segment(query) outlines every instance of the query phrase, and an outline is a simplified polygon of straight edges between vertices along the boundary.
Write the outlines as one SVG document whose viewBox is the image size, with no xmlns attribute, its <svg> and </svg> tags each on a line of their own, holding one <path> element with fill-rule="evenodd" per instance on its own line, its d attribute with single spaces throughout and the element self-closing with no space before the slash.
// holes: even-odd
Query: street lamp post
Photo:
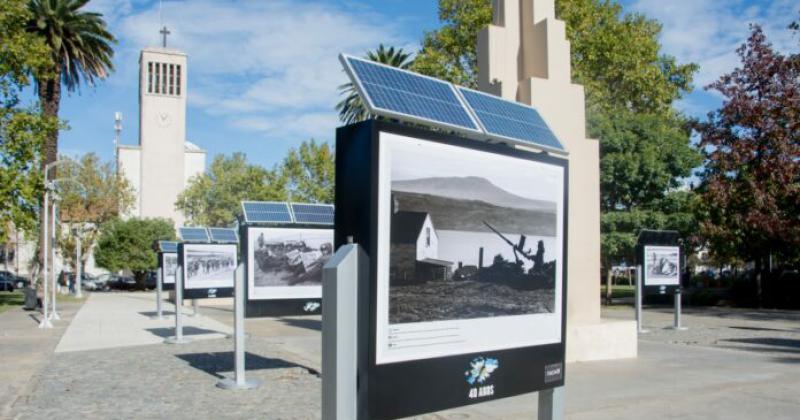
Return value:
<svg viewBox="0 0 800 420">
<path fill-rule="evenodd" d="M 51 224 L 51 238 L 50 255 L 52 256 L 53 266 L 51 269 L 51 282 L 52 286 L 51 290 L 52 294 L 52 305 L 51 318 L 54 320 L 61 320 L 61 318 L 57 311 L 56 298 L 56 283 L 57 279 L 55 267 L 56 227 L 56 217 L 58 196 L 54 192 L 53 196 Z"/>
<path fill-rule="evenodd" d="M 76 229 L 75 235 L 76 241 L 76 286 L 75 284 L 76 290 L 75 296 L 78 298 L 82 298 L 82 278 L 81 255 L 81 242 L 79 234 Z"/>
<path fill-rule="evenodd" d="M 47 242 L 48 234 L 47 235 L 48 217 L 49 186 L 45 185 L 44 209 L 43 214 L 44 240 L 43 246 L 44 248 L 42 277 L 43 283 L 43 315 L 38 328 L 52 328 L 52 325 L 49 319 L 48 308 L 48 290 L 47 286 L 48 268 L 48 240 Z"/>
</svg>

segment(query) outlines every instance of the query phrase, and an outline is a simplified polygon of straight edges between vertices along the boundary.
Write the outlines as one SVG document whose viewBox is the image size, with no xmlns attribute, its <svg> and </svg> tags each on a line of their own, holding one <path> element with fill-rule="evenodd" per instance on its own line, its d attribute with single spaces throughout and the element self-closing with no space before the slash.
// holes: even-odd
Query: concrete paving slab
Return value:
<svg viewBox="0 0 800 420">
<path fill-rule="evenodd" d="M 56 348 L 55 353 L 157 344 L 161 344 L 165 338 L 174 335 L 174 307 L 165 301 L 164 308 L 171 308 L 164 313 L 169 315 L 160 320 L 150 318 L 154 315 L 155 293 L 93 293 L 75 317 Z M 232 332 L 232 327 L 206 316 L 191 317 L 184 316 L 184 335 L 195 340 L 223 338 Z M 193 311 L 184 308 L 182 314 L 188 315 Z"/>
</svg>

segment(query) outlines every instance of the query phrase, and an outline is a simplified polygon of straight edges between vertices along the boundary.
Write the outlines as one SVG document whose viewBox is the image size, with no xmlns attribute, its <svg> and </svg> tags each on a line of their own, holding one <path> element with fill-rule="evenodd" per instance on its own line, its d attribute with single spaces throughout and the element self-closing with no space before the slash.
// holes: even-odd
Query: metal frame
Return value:
<svg viewBox="0 0 800 420">
<path fill-rule="evenodd" d="M 463 137 L 384 121 L 370 120 L 344 127 L 337 130 L 335 244 L 339 246 L 354 242 L 363 246 L 370 260 L 369 274 L 358 286 L 358 323 L 358 419 L 375 417 L 386 418 L 403 417 L 563 386 L 564 382 L 566 337 L 566 298 L 568 294 L 568 275 L 566 268 L 568 261 L 568 219 L 563 219 L 563 264 L 561 341 L 557 343 L 491 351 L 492 354 L 505 361 L 505 368 L 512 376 L 490 397 L 472 401 L 460 390 L 463 386 L 463 369 L 476 354 L 464 354 L 376 365 L 377 299 L 376 282 L 378 237 L 387 232 L 378 232 L 375 227 L 378 219 L 378 158 L 381 145 L 380 133 L 397 134 L 430 141 L 564 167 L 564 213 L 568 212 L 569 173 L 567 160 L 544 153 L 535 153 L 486 142 L 465 142 Z M 546 382 L 544 373 L 540 375 L 535 371 L 552 365 L 561 367 L 560 377 L 550 377 Z"/>
</svg>

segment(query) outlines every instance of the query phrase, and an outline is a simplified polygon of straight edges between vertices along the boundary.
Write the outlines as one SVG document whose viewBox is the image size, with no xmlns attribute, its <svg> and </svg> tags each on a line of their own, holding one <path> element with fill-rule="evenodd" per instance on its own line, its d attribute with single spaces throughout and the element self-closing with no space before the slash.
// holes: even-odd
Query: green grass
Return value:
<svg viewBox="0 0 800 420">
<path fill-rule="evenodd" d="M 17 306 L 22 306 L 24 303 L 24 296 L 21 291 L 16 291 L 12 292 L 0 292 L 0 314 L 11 308 Z"/>
<path fill-rule="evenodd" d="M 621 285 L 614 285 L 612 289 L 612 299 L 619 298 L 634 297 L 635 293 L 635 286 Z M 601 288 L 601 295 L 604 299 L 606 295 L 606 287 L 604 284 Z"/>
</svg>

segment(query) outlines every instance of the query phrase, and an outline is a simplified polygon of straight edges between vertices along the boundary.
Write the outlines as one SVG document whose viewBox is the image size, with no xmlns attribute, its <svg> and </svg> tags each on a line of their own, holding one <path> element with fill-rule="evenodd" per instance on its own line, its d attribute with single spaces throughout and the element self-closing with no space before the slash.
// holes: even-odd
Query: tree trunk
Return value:
<svg viewBox="0 0 800 420">
<path fill-rule="evenodd" d="M 59 111 L 61 88 L 60 84 L 61 76 L 60 67 L 56 66 L 53 77 L 47 80 L 42 80 L 38 81 L 38 95 L 43 115 L 57 120 Z M 44 173 L 47 165 L 57 160 L 58 150 L 58 129 L 56 128 L 47 134 L 42 149 L 42 153 L 41 168 L 44 178 L 54 179 L 56 170 L 54 167 L 50 172 L 49 175 Z M 48 265 L 50 270 L 54 270 L 52 258 L 44 252 L 46 238 L 44 233 L 45 228 L 42 222 L 44 220 L 42 211 L 47 212 L 51 212 L 49 204 L 46 209 L 43 202 L 40 206 L 40 241 L 39 245 L 40 265 L 40 272 L 45 279 L 48 274 L 43 271 L 44 258 L 48 258 Z M 46 182 L 48 179 L 42 179 Z"/>
<path fill-rule="evenodd" d="M 612 291 L 613 277 L 613 269 L 608 269 L 607 272 L 606 293 L 606 304 L 609 305 L 611 304 Z"/>
</svg>

